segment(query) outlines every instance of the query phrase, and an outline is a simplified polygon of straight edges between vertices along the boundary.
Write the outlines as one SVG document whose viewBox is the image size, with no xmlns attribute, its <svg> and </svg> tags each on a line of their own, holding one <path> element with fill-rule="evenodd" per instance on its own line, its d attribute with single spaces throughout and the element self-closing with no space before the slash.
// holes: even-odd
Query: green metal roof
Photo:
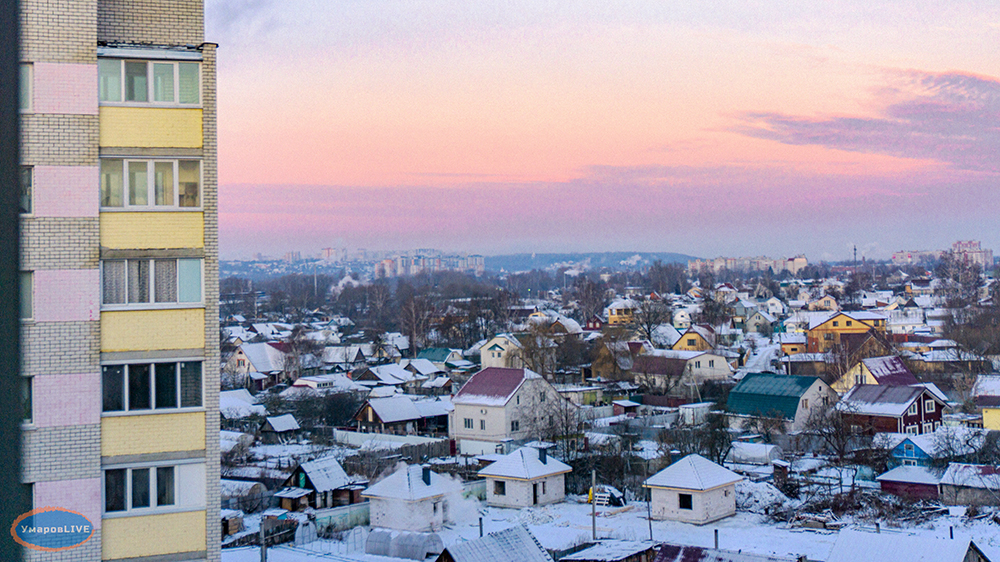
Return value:
<svg viewBox="0 0 1000 562">
<path fill-rule="evenodd" d="M 451 349 L 447 348 L 428 348 L 421 350 L 418 354 L 416 358 L 427 359 L 433 362 L 442 362 L 446 360 L 451 353 Z"/>
<path fill-rule="evenodd" d="M 774 374 L 766 373 L 753 373 L 745 376 L 730 392 L 727 404 L 727 410 L 734 413 L 746 415 L 768 416 L 778 414 L 787 419 L 794 419 L 802 396 L 819 377 Z"/>
</svg>

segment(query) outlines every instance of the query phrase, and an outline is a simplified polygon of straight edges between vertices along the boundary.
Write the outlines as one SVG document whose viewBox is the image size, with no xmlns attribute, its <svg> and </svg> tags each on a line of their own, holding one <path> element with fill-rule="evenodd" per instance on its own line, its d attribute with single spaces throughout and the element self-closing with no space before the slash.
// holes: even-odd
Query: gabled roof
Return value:
<svg viewBox="0 0 1000 562">
<path fill-rule="evenodd" d="M 937 486 L 941 480 L 942 470 L 927 467 L 913 466 L 899 466 L 877 477 L 876 481 L 882 482 L 884 481 L 917 484 L 932 485 Z"/>
<path fill-rule="evenodd" d="M 818 377 L 761 373 L 752 373 L 745 376 L 730 392 L 727 403 L 727 410 L 734 413 L 746 415 L 767 416 L 776 413 L 788 419 L 794 419 L 798 409 L 800 399 L 811 386 L 820 380 Z"/>
<path fill-rule="evenodd" d="M 597 544 L 578 552 L 559 558 L 563 561 L 587 561 L 616 562 L 625 560 L 635 555 L 657 548 L 659 544 L 655 542 L 646 541 L 600 540 Z"/>
<path fill-rule="evenodd" d="M 979 550 L 970 539 L 949 539 L 929 537 L 925 535 L 910 535 L 899 533 L 858 531 L 851 529 L 845 529 L 840 531 L 827 562 L 855 562 L 860 559 L 884 562 L 963 562 L 970 549 Z"/>
<path fill-rule="evenodd" d="M 269 417 L 266 418 L 266 423 L 269 424 L 274 431 L 280 433 L 280 432 L 293 431 L 300 429 L 299 425 L 292 414 L 284 414 L 284 415 Z"/>
<path fill-rule="evenodd" d="M 866 358 L 862 362 L 876 380 L 878 385 L 889 386 L 904 386 L 918 383 L 919 382 L 913 374 L 899 357 L 895 356 Z"/>
<path fill-rule="evenodd" d="M 252 366 L 253 370 L 264 373 L 279 371 L 284 370 L 285 358 L 285 354 L 270 343 L 249 343 L 241 345 L 239 350 L 244 353 Z"/>
<path fill-rule="evenodd" d="M 444 372 L 443 370 L 434 364 L 431 360 L 424 358 L 417 358 L 415 359 L 405 359 L 398 364 L 403 368 L 409 370 L 411 369 L 418 374 L 425 376 L 429 376 L 435 374 Z"/>
<path fill-rule="evenodd" d="M 431 470 L 430 475 L 430 484 L 425 484 L 422 478 L 422 467 L 418 465 L 408 465 L 396 471 L 392 474 L 369 487 L 362 493 L 362 497 L 370 497 L 411 501 L 416 501 L 445 495 L 460 488 L 450 485 L 451 481 Z"/>
<path fill-rule="evenodd" d="M 419 411 L 414 405 L 413 401 L 408 396 L 394 396 L 390 397 L 369 399 L 368 404 L 383 423 L 392 423 L 419 419 L 422 417 Z"/>
<path fill-rule="evenodd" d="M 687 360 L 682 358 L 660 356 L 640 355 L 634 359 L 632 366 L 630 370 L 634 373 L 649 375 L 657 375 L 678 377 L 683 376 Z"/>
<path fill-rule="evenodd" d="M 531 533 L 522 526 L 516 525 L 502 531 L 492 533 L 480 538 L 451 545 L 445 550 L 455 562 L 497 562 L 511 560 L 515 560 L 519 562 L 552 562 L 552 558 Z"/>
<path fill-rule="evenodd" d="M 325 492 L 346 486 L 350 484 L 351 480 L 343 469 L 339 462 L 332 456 L 326 457 L 302 463 L 300 467 L 306 474 L 309 479 L 312 483 L 316 491 Z"/>
<path fill-rule="evenodd" d="M 455 396 L 453 400 L 453 404 L 466 404 L 496 406 L 504 406 L 525 381 L 529 379 L 541 378 L 539 374 L 527 369 L 490 367 L 480 371 L 472 376 Z"/>
<path fill-rule="evenodd" d="M 966 464 L 960 463 L 950 463 L 941 480 L 940 484 L 1000 491 L 1000 466 Z"/>
<path fill-rule="evenodd" d="M 922 385 L 896 386 L 864 385 L 856 385 L 837 403 L 836 408 L 841 411 L 862 415 L 898 417 L 903 415 L 914 401 L 924 394 L 930 395 L 941 407 L 945 404 L 941 399 Z"/>
<path fill-rule="evenodd" d="M 461 354 L 461 350 L 445 348 L 427 348 L 420 351 L 417 356 L 418 359 L 425 359 L 434 362 L 443 362 L 453 353 Z"/>
<path fill-rule="evenodd" d="M 548 455 L 546 463 L 542 463 L 539 459 L 539 450 L 533 447 L 522 447 L 477 472 L 480 476 L 529 480 L 570 472 L 572 468 L 568 465 Z"/>
<path fill-rule="evenodd" d="M 743 477 L 697 454 L 690 454 L 652 476 L 644 482 L 644 487 L 654 487 L 677 488 L 690 490 L 703 491 L 742 481 Z"/>
</svg>

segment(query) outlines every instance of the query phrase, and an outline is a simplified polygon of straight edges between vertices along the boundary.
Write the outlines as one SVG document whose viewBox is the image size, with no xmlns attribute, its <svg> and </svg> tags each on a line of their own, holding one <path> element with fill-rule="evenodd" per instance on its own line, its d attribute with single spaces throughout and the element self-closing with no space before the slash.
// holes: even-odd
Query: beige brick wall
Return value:
<svg viewBox="0 0 1000 562">
<path fill-rule="evenodd" d="M 101 529 L 96 529 L 91 539 L 84 544 L 71 550 L 56 552 L 45 552 L 33 550 L 24 550 L 24 562 L 71 562 L 92 561 L 100 561 L 102 552 Z"/>
<path fill-rule="evenodd" d="M 100 478 L 100 425 L 96 424 L 42 428 L 24 431 L 22 435 L 23 450 L 22 471 L 25 482 L 32 482 L 92 478 Z"/>
<path fill-rule="evenodd" d="M 27 218 L 22 220 L 21 269 L 27 271 L 50 269 L 93 269 L 99 267 L 99 225 L 97 216 L 81 218 Z"/>
<path fill-rule="evenodd" d="M 97 0 L 21 0 L 21 57 L 22 61 L 37 62 L 96 63 L 97 15 Z"/>
<path fill-rule="evenodd" d="M 111 42 L 148 43 L 166 45 L 198 45 L 203 42 L 204 32 L 204 8 L 202 0 L 98 0 L 98 12 L 97 40 Z"/>
<path fill-rule="evenodd" d="M 99 324 L 95 322 L 82 322 L 44 322 L 23 324 L 21 329 L 23 359 L 22 370 L 25 374 L 36 375 L 57 375 L 62 374 L 93 373 L 99 371 Z"/>
<path fill-rule="evenodd" d="M 21 162 L 26 165 L 98 166 L 98 117 L 93 115 L 39 114 L 27 114 L 22 117 Z"/>
</svg>

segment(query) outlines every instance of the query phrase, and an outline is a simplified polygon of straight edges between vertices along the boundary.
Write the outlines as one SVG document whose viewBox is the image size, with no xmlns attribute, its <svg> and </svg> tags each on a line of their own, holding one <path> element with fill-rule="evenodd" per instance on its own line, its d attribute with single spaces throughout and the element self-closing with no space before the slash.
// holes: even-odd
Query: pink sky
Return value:
<svg viewBox="0 0 1000 562">
<path fill-rule="evenodd" d="M 223 258 L 340 246 L 391 249 L 426 247 L 491 254 L 519 251 L 673 251 L 705 256 L 806 253 L 811 259 L 845 259 L 852 244 L 880 259 L 899 249 L 939 248 L 968 237 L 1000 250 L 994 210 L 1000 205 L 1000 48 L 1000 7 L 996 2 L 920 2 L 905 10 L 896 2 L 761 3 L 636 1 L 613 7 L 590 0 L 567 2 L 490 1 L 352 2 L 208 1 L 208 39 L 219 42 L 220 228 Z"/>
</svg>

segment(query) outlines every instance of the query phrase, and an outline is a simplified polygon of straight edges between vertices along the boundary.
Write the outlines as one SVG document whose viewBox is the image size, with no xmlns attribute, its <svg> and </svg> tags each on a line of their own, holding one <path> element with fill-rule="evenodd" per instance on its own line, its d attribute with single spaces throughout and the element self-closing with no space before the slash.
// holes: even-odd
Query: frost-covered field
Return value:
<svg viewBox="0 0 1000 562">
<path fill-rule="evenodd" d="M 740 491 L 741 509 L 737 515 L 705 526 L 698 526 L 674 522 L 653 521 L 652 526 L 653 540 L 710 547 L 714 540 L 714 531 L 718 528 L 721 548 L 791 556 L 806 555 L 812 560 L 826 560 L 837 537 L 836 531 L 809 530 L 772 522 L 768 517 L 749 511 L 783 498 L 776 490 L 758 487 Z M 565 549 L 591 539 L 591 507 L 570 498 L 566 503 L 521 510 L 483 507 L 481 511 L 485 533 L 496 531 L 522 523 L 549 549 Z M 921 525 L 905 529 L 890 529 L 883 526 L 882 532 L 904 532 L 942 538 L 948 538 L 950 527 L 954 527 L 956 537 L 971 536 L 992 560 L 1000 562 L 1000 526 L 986 518 L 970 521 L 958 510 Z M 364 555 L 359 531 L 353 545 L 329 541 L 318 541 L 298 547 L 280 547 L 269 550 L 269 561 L 274 562 L 313 562 L 321 560 L 348 560 L 368 562 L 389 562 L 397 559 Z M 631 540 L 647 540 L 650 532 L 645 503 L 637 502 L 623 508 L 598 508 L 597 537 Z M 478 520 L 467 520 L 446 528 L 440 534 L 445 546 L 478 537 Z M 259 551 L 255 549 L 223 550 L 223 562 L 259 562 Z"/>
</svg>

